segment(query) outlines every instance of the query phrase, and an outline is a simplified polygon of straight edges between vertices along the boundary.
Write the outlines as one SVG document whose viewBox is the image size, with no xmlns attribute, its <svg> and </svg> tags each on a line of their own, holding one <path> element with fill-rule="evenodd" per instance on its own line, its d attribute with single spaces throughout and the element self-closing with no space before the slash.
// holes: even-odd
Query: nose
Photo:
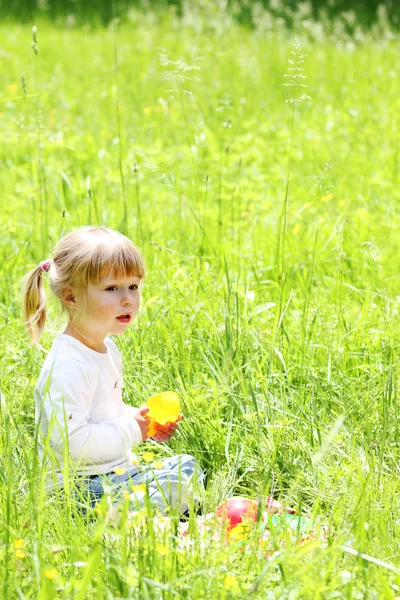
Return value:
<svg viewBox="0 0 400 600">
<path fill-rule="evenodd" d="M 129 294 L 123 297 L 121 302 L 123 306 L 128 306 L 132 304 L 132 299 Z"/>
</svg>

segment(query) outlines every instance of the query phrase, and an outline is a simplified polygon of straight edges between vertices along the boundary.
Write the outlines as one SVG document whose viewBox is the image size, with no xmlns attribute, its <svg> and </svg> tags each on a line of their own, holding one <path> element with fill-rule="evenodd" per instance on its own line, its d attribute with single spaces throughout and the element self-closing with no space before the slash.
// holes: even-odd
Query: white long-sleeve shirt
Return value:
<svg viewBox="0 0 400 600">
<path fill-rule="evenodd" d="M 47 462 L 45 446 L 47 442 L 59 464 L 59 468 L 52 466 L 61 485 L 63 481 L 63 473 L 68 447 L 69 455 L 68 461 L 73 461 L 77 474 L 93 475 L 109 472 L 118 467 L 130 467 L 134 455 L 130 449 L 143 441 L 140 428 L 134 417 L 138 409 L 126 405 L 122 399 L 122 358 L 112 339 L 105 338 L 107 353 L 96 352 L 70 336 L 61 333 L 55 340 L 44 363 L 35 389 L 36 421 L 40 429 L 41 444 L 40 453 L 41 460 Z"/>
</svg>

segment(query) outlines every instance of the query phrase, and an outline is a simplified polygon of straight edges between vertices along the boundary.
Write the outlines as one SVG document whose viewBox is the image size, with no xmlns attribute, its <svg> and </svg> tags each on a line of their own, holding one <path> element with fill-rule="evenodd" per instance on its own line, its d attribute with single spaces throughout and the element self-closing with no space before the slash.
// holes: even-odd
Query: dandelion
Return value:
<svg viewBox="0 0 400 600">
<path fill-rule="evenodd" d="M 97 502 L 94 508 L 96 513 L 100 516 L 104 515 L 105 513 L 105 512 L 101 504 Z"/>
<path fill-rule="evenodd" d="M 116 467 L 114 470 L 114 471 L 116 474 L 117 475 L 122 475 L 126 473 L 126 468 L 122 467 Z"/>
<path fill-rule="evenodd" d="M 154 459 L 155 453 L 153 452 L 144 452 L 142 455 L 143 460 L 147 463 L 149 463 Z"/>
<path fill-rule="evenodd" d="M 298 235 L 298 232 L 299 234 L 301 228 L 300 224 L 296 223 L 292 231 L 292 232 L 294 235 Z"/>
<path fill-rule="evenodd" d="M 168 547 L 167 546 L 162 544 L 158 544 L 156 547 L 156 552 L 162 556 L 164 556 L 168 555 L 169 551 Z"/>
<path fill-rule="evenodd" d="M 21 550 L 17 549 L 15 552 L 15 556 L 18 558 L 23 558 L 27 555 Z"/>
<path fill-rule="evenodd" d="M 164 467 L 164 463 L 161 461 L 157 461 L 153 463 L 153 468 L 158 469 L 159 469 Z"/>
<path fill-rule="evenodd" d="M 44 571 L 44 575 L 47 579 L 52 580 L 56 579 L 59 575 L 59 572 L 54 568 L 49 568 L 51 569 L 47 569 Z"/>
<path fill-rule="evenodd" d="M 233 590 L 233 591 L 237 590 L 239 586 L 238 585 L 237 579 L 236 577 L 231 575 L 227 575 L 224 579 L 224 588 L 229 590 Z"/>
<path fill-rule="evenodd" d="M 131 488 L 134 493 L 146 492 L 146 485 L 144 484 L 139 484 L 137 485 L 131 485 Z"/>
<path fill-rule="evenodd" d="M 18 90 L 18 85 L 17 83 L 13 83 L 9 85 L 8 85 L 7 89 L 11 94 L 15 94 Z"/>
<path fill-rule="evenodd" d="M 14 542 L 14 548 L 16 549 L 20 549 L 24 546 L 25 542 L 25 540 L 23 539 L 16 539 Z"/>
</svg>

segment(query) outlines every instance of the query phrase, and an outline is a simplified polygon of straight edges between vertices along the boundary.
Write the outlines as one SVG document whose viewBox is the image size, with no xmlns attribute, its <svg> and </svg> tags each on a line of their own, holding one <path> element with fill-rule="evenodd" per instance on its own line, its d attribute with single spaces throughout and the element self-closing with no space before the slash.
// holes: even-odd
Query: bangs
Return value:
<svg viewBox="0 0 400 600">
<path fill-rule="evenodd" d="M 122 240 L 98 240 L 96 246 L 92 248 L 84 269 L 83 278 L 84 285 L 91 283 L 98 283 L 100 279 L 109 275 L 116 278 L 135 277 L 142 279 L 145 275 L 145 267 L 143 259 L 139 251 L 130 240 L 121 236 Z"/>
</svg>

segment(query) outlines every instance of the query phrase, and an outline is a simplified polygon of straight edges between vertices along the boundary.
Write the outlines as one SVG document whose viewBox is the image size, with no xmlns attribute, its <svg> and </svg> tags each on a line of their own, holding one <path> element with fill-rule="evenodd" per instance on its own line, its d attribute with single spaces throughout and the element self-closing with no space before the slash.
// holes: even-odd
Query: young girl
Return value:
<svg viewBox="0 0 400 600">
<path fill-rule="evenodd" d="M 117 347 L 108 335 L 123 335 L 139 310 L 141 288 L 145 273 L 144 261 L 139 251 L 129 239 L 120 233 L 106 228 L 88 226 L 79 229 L 65 236 L 56 246 L 52 259 L 45 260 L 27 274 L 24 284 L 23 297 L 24 317 L 30 335 L 34 343 L 38 341 L 45 325 L 46 313 L 46 301 L 43 285 L 43 276 L 48 273 L 51 290 L 60 301 L 63 310 L 67 313 L 68 323 L 63 333 L 57 336 L 44 363 L 35 389 L 36 419 L 42 444 L 40 451 L 41 460 L 49 469 L 54 463 L 55 484 L 63 487 L 67 476 L 77 476 L 92 508 L 106 491 L 131 494 L 132 504 L 143 498 L 143 493 L 131 490 L 143 490 L 145 482 L 152 503 L 164 513 L 167 506 L 177 507 L 183 512 L 187 510 L 187 501 L 194 475 L 201 481 L 201 472 L 190 455 L 179 455 L 155 464 L 140 468 L 131 449 L 147 438 L 150 419 L 146 416 L 149 410 L 145 405 L 135 409 L 122 401 L 122 359 Z M 157 426 L 156 441 L 168 441 L 178 426 L 176 422 Z"/>
</svg>

